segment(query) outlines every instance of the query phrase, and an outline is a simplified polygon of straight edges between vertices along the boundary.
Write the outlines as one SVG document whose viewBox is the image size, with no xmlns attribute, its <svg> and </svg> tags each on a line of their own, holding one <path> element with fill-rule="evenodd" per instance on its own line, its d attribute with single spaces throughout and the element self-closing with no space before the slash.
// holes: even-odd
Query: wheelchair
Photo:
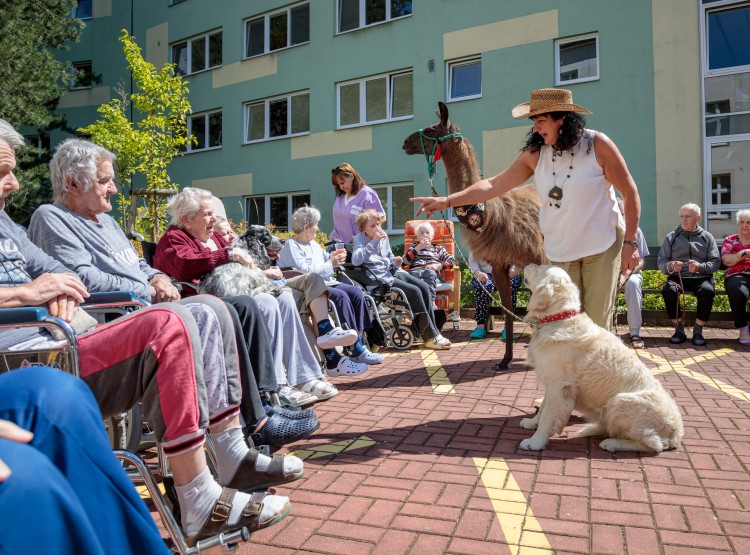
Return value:
<svg viewBox="0 0 750 555">
<path fill-rule="evenodd" d="M 50 315 L 45 308 L 38 307 L 0 309 L 0 330 L 12 328 L 32 328 L 57 329 L 63 337 L 62 347 L 49 349 L 8 351 L 0 352 L 0 372 L 32 365 L 45 365 L 70 373 L 80 378 L 78 349 L 75 331 L 64 321 Z M 172 551 L 183 555 L 228 553 L 235 550 L 239 543 L 249 540 L 249 533 L 246 528 L 202 540 L 192 547 L 188 546 L 181 528 L 164 498 L 150 467 L 132 448 L 115 448 L 114 453 L 126 468 L 134 483 L 145 485 L 170 539 Z M 130 293 L 114 292 L 110 293 L 94 293 L 87 301 L 87 311 L 97 314 L 111 313 L 122 314 L 149 304 Z M 126 415 L 120 415 L 117 422 L 105 422 L 105 426 L 112 429 L 110 437 L 116 446 L 123 441 L 126 447 L 133 447 L 136 430 L 141 430 L 142 418 L 139 411 L 132 411 Z M 171 480 L 168 465 L 162 451 L 158 449 L 160 475 Z M 211 460 L 210 443 L 207 441 L 208 455 Z"/>
<path fill-rule="evenodd" d="M 374 326 L 379 326 L 383 330 L 384 338 L 380 345 L 402 351 L 408 350 L 414 343 L 417 336 L 413 324 L 413 312 L 404 292 L 399 287 L 390 287 L 375 279 L 367 268 L 363 266 L 356 266 L 348 262 L 340 267 L 337 277 L 340 281 L 360 287 L 365 294 L 365 301 Z"/>
</svg>

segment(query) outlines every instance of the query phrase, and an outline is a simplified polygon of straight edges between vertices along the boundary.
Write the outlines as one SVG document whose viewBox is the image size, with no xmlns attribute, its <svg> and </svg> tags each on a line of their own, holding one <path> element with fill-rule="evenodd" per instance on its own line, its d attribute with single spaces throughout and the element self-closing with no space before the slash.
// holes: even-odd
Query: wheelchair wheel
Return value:
<svg viewBox="0 0 750 555">
<path fill-rule="evenodd" d="M 404 325 L 398 325 L 389 330 L 388 337 L 389 343 L 397 350 L 408 350 L 413 345 L 415 337 L 411 327 Z"/>
<path fill-rule="evenodd" d="M 125 449 L 132 452 L 137 452 L 140 443 L 142 438 L 143 426 L 143 417 L 141 404 L 137 403 L 131 410 L 126 413 L 114 416 L 105 421 L 105 424 L 110 442 L 114 449 Z"/>
</svg>

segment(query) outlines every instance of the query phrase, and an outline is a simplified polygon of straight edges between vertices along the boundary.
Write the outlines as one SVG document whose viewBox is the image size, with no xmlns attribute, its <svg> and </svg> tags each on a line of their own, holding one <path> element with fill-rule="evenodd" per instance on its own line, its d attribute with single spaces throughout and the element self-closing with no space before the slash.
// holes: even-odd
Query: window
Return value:
<svg viewBox="0 0 750 555">
<path fill-rule="evenodd" d="M 93 0 L 78 0 L 77 5 L 72 8 L 72 18 L 83 19 L 88 19 L 92 18 L 92 8 Z"/>
<path fill-rule="evenodd" d="M 413 184 L 390 184 L 388 185 L 372 186 L 373 190 L 377 193 L 386 214 L 386 221 L 384 225 L 385 230 L 390 234 L 403 234 L 404 222 L 414 219 L 414 204 L 408 201 L 414 196 L 414 188 Z"/>
<path fill-rule="evenodd" d="M 337 85 L 338 117 L 337 127 L 341 128 L 408 118 L 413 115 L 413 73 L 409 71 L 387 75 L 383 75 Z"/>
<path fill-rule="evenodd" d="M 245 104 L 245 143 L 295 136 L 309 133 L 309 92 L 290 95 L 257 101 Z"/>
<path fill-rule="evenodd" d="M 599 66 L 598 35 L 588 35 L 571 39 L 555 41 L 555 63 L 557 70 L 556 85 L 585 82 L 599 79 Z"/>
<path fill-rule="evenodd" d="M 219 31 L 176 43 L 172 45 L 172 61 L 176 66 L 175 72 L 179 75 L 188 75 L 216 67 L 222 65 L 222 32 Z"/>
<path fill-rule="evenodd" d="M 276 12 L 245 21 L 245 57 L 252 57 L 309 42 L 309 30 L 310 24 L 309 3 L 304 3 Z"/>
<path fill-rule="evenodd" d="M 412 0 L 338 0 L 338 19 L 337 28 L 340 33 L 386 22 L 412 15 Z"/>
<path fill-rule="evenodd" d="M 72 62 L 72 74 L 73 80 L 70 89 L 77 89 L 90 88 L 93 83 L 92 62 L 90 61 Z"/>
<path fill-rule="evenodd" d="M 248 223 L 252 225 L 274 225 L 278 231 L 291 231 L 291 216 L 295 210 L 305 205 L 310 205 L 310 192 L 298 192 L 296 193 L 251 196 L 246 199 L 246 214 L 248 214 Z"/>
<path fill-rule="evenodd" d="M 208 112 L 199 114 L 195 114 L 188 117 L 187 126 L 188 135 L 193 137 L 195 141 L 188 144 L 187 148 L 187 152 L 192 152 L 218 148 L 222 146 L 222 110 Z"/>
<path fill-rule="evenodd" d="M 481 58 L 472 58 L 447 63 L 448 68 L 447 72 L 448 78 L 448 89 L 447 100 L 461 100 L 481 97 L 482 92 L 481 85 Z"/>
<path fill-rule="evenodd" d="M 750 5 L 745 4 L 725 9 L 717 9 L 707 13 L 706 30 L 706 40 L 708 48 L 707 56 L 708 70 L 713 71 L 744 66 L 750 66 L 750 43 L 747 39 L 750 34 Z"/>
</svg>

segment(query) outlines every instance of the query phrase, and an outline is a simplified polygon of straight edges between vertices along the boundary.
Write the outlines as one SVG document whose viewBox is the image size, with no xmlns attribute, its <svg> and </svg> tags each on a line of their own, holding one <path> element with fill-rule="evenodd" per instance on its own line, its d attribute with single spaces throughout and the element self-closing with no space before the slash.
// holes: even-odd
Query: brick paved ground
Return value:
<svg viewBox="0 0 750 555">
<path fill-rule="evenodd" d="M 518 426 L 543 393 L 533 372 L 525 367 L 527 337 L 519 339 L 514 363 L 508 371 L 498 374 L 491 368 L 504 346 L 495 333 L 488 340 L 468 342 L 471 322 L 463 322 L 461 330 L 446 333 L 454 342 L 453 350 L 437 352 L 416 349 L 387 357 L 385 363 L 359 378 L 335 379 L 341 395 L 315 407 L 322 424 L 315 436 L 288 448 L 306 459 L 305 478 L 277 491 L 292 496 L 293 514 L 274 526 L 255 534 L 238 554 L 327 553 L 353 554 L 444 553 L 547 553 L 658 554 L 725 553 L 750 554 L 750 348 L 738 345 L 735 331 L 706 328 L 708 347 L 668 344 L 671 329 L 645 327 L 643 359 L 677 400 L 683 411 L 685 440 L 680 449 L 655 456 L 626 453 L 611 454 L 598 448 L 598 439 L 554 438 L 542 453 L 517 450 L 518 441 L 530 434 Z M 565 431 L 571 433 L 583 425 L 574 415 Z"/>
</svg>

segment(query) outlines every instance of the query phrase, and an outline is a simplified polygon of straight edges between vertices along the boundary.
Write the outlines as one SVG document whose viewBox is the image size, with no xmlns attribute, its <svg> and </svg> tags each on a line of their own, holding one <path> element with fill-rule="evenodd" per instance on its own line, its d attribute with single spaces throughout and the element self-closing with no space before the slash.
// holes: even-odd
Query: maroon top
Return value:
<svg viewBox="0 0 750 555">
<path fill-rule="evenodd" d="M 159 241 L 153 261 L 153 266 L 166 274 L 179 281 L 194 282 L 205 276 L 215 267 L 231 262 L 227 251 L 228 243 L 214 231 L 212 239 L 220 249 L 212 251 L 198 240 L 185 231 L 175 226 L 171 225 Z M 182 296 L 190 296 L 192 292 L 185 291 Z"/>
</svg>

